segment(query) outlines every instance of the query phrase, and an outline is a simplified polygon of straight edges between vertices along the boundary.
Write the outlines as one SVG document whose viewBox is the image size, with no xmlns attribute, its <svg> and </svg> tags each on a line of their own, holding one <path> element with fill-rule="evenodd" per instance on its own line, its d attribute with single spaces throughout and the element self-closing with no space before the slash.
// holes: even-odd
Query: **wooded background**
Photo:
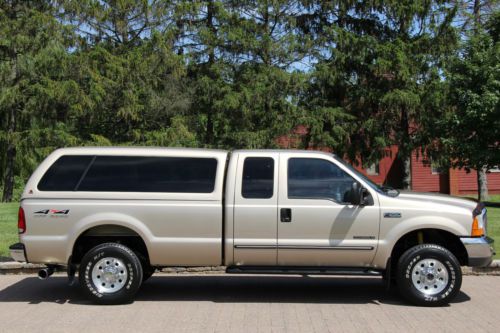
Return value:
<svg viewBox="0 0 500 333">
<path fill-rule="evenodd" d="M 129 145 L 240 148 L 276 148 L 276 137 L 289 134 L 298 124 L 310 129 L 299 143 L 299 148 L 328 147 L 341 156 L 368 164 L 378 160 L 388 145 L 398 144 L 400 157 L 406 162 L 414 148 L 446 167 L 451 165 L 478 170 L 484 181 L 484 171 L 500 163 L 500 50 L 499 45 L 500 15 L 498 1 L 463 0 L 443 1 L 424 0 L 360 1 L 277 0 L 207 1 L 120 0 L 44 1 L 0 0 L 0 185 L 3 190 L 2 202 L 17 199 L 26 179 L 41 160 L 57 147 L 87 145 Z"/>
</svg>

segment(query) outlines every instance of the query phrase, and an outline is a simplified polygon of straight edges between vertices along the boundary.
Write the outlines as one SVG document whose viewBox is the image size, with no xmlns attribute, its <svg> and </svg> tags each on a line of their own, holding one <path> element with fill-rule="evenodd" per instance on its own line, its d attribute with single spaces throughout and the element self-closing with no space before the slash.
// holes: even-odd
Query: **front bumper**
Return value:
<svg viewBox="0 0 500 333">
<path fill-rule="evenodd" d="M 492 261 L 495 254 L 493 246 L 494 240 L 488 237 L 485 236 L 481 237 L 468 237 L 460 238 L 467 252 L 468 256 L 468 266 L 475 267 L 484 267 L 489 265 Z"/>
<path fill-rule="evenodd" d="M 24 244 L 20 243 L 15 243 L 9 247 L 10 253 L 10 255 L 15 261 L 20 262 L 27 262 L 25 248 Z"/>
</svg>

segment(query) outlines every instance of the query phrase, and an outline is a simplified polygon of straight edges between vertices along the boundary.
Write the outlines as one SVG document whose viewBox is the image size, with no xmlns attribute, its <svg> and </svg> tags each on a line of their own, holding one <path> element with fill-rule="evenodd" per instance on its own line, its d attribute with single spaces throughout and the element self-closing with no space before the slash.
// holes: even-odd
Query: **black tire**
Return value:
<svg viewBox="0 0 500 333">
<path fill-rule="evenodd" d="M 409 249 L 399 258 L 397 269 L 397 281 L 399 290 L 401 295 L 412 303 L 421 306 L 440 306 L 448 303 L 459 293 L 462 282 L 462 275 L 460 265 L 456 257 L 444 247 L 433 244 L 420 244 Z M 424 267 L 426 262 L 421 260 L 428 260 L 429 267 L 435 265 L 440 267 L 439 272 L 443 271 L 443 273 L 438 273 L 437 269 L 426 275 L 422 275 L 420 266 Z M 437 276 L 444 276 L 441 285 L 438 290 L 443 288 L 441 291 L 434 294 L 425 294 L 424 288 L 432 293 L 432 287 L 437 288 L 438 283 L 434 286 L 434 282 L 428 282 L 437 280 Z M 415 280 L 421 279 L 424 283 L 419 290 L 415 285 L 419 286 L 421 282 L 411 280 L 415 273 Z M 436 274 L 447 274 L 446 276 Z M 419 267 L 414 267 L 419 263 Z M 426 284 L 430 284 L 429 288 Z"/>
<path fill-rule="evenodd" d="M 117 243 L 104 243 L 95 247 L 85 254 L 80 264 L 79 271 L 79 279 L 80 285 L 87 297 L 95 303 L 100 304 L 118 304 L 129 303 L 133 301 L 135 295 L 141 284 L 143 276 L 142 266 L 138 257 L 132 250 L 125 246 Z M 96 265 L 102 260 L 109 257 L 115 258 L 123 263 L 126 276 L 123 283 L 123 287 L 115 292 L 103 292 L 98 289 L 92 277 L 92 273 Z"/>
<path fill-rule="evenodd" d="M 143 255 L 139 253 L 137 254 L 141 263 L 143 275 L 142 278 L 142 283 L 144 283 L 146 281 L 155 273 L 156 269 L 152 266 L 150 264 L 148 258 Z"/>
<path fill-rule="evenodd" d="M 144 264 L 142 265 L 143 271 L 143 276 L 142 281 L 143 283 L 149 279 L 154 273 L 156 269 L 148 264 Z"/>
</svg>

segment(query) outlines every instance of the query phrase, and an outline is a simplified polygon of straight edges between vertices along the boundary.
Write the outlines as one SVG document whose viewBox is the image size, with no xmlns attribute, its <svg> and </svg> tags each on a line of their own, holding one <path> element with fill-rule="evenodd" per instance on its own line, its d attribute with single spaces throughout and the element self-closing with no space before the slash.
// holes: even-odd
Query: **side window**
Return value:
<svg viewBox="0 0 500 333">
<path fill-rule="evenodd" d="M 37 186 L 38 190 L 43 191 L 73 191 L 76 187 L 89 164 L 93 158 L 93 156 L 87 156 L 65 155 L 67 156 L 62 156 L 53 163 L 43 176 Z"/>
<path fill-rule="evenodd" d="M 214 190 L 217 167 L 217 160 L 213 158 L 156 157 L 136 156 L 97 156 L 78 188 L 78 191 L 111 192 L 159 192 L 182 193 L 210 193 Z"/>
<path fill-rule="evenodd" d="M 258 198 L 263 199 L 270 199 L 273 195 L 274 171 L 274 159 L 266 157 L 249 157 L 245 159 L 243 168 L 242 191 L 242 197 L 250 199 L 254 199 Z"/>
<path fill-rule="evenodd" d="M 349 194 L 352 184 L 355 180 L 338 166 L 331 162 L 326 160 L 309 158 L 291 158 L 288 162 L 288 198 L 317 199 L 331 199 L 340 203 L 349 202 Z"/>
</svg>

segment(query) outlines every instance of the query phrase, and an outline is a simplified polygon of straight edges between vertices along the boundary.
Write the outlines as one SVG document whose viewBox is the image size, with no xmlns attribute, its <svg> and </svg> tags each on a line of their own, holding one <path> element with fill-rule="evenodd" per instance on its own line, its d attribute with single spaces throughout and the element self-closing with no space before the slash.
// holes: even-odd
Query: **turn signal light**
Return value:
<svg viewBox="0 0 500 333">
<path fill-rule="evenodd" d="M 24 211 L 22 207 L 20 207 L 18 213 L 18 233 L 21 234 L 25 232 L 26 230 L 26 223 Z"/>
<path fill-rule="evenodd" d="M 472 229 L 471 235 L 473 236 L 477 236 L 479 237 L 484 236 L 484 228 L 483 228 L 479 226 L 479 222 L 477 216 L 473 218 Z"/>
</svg>

